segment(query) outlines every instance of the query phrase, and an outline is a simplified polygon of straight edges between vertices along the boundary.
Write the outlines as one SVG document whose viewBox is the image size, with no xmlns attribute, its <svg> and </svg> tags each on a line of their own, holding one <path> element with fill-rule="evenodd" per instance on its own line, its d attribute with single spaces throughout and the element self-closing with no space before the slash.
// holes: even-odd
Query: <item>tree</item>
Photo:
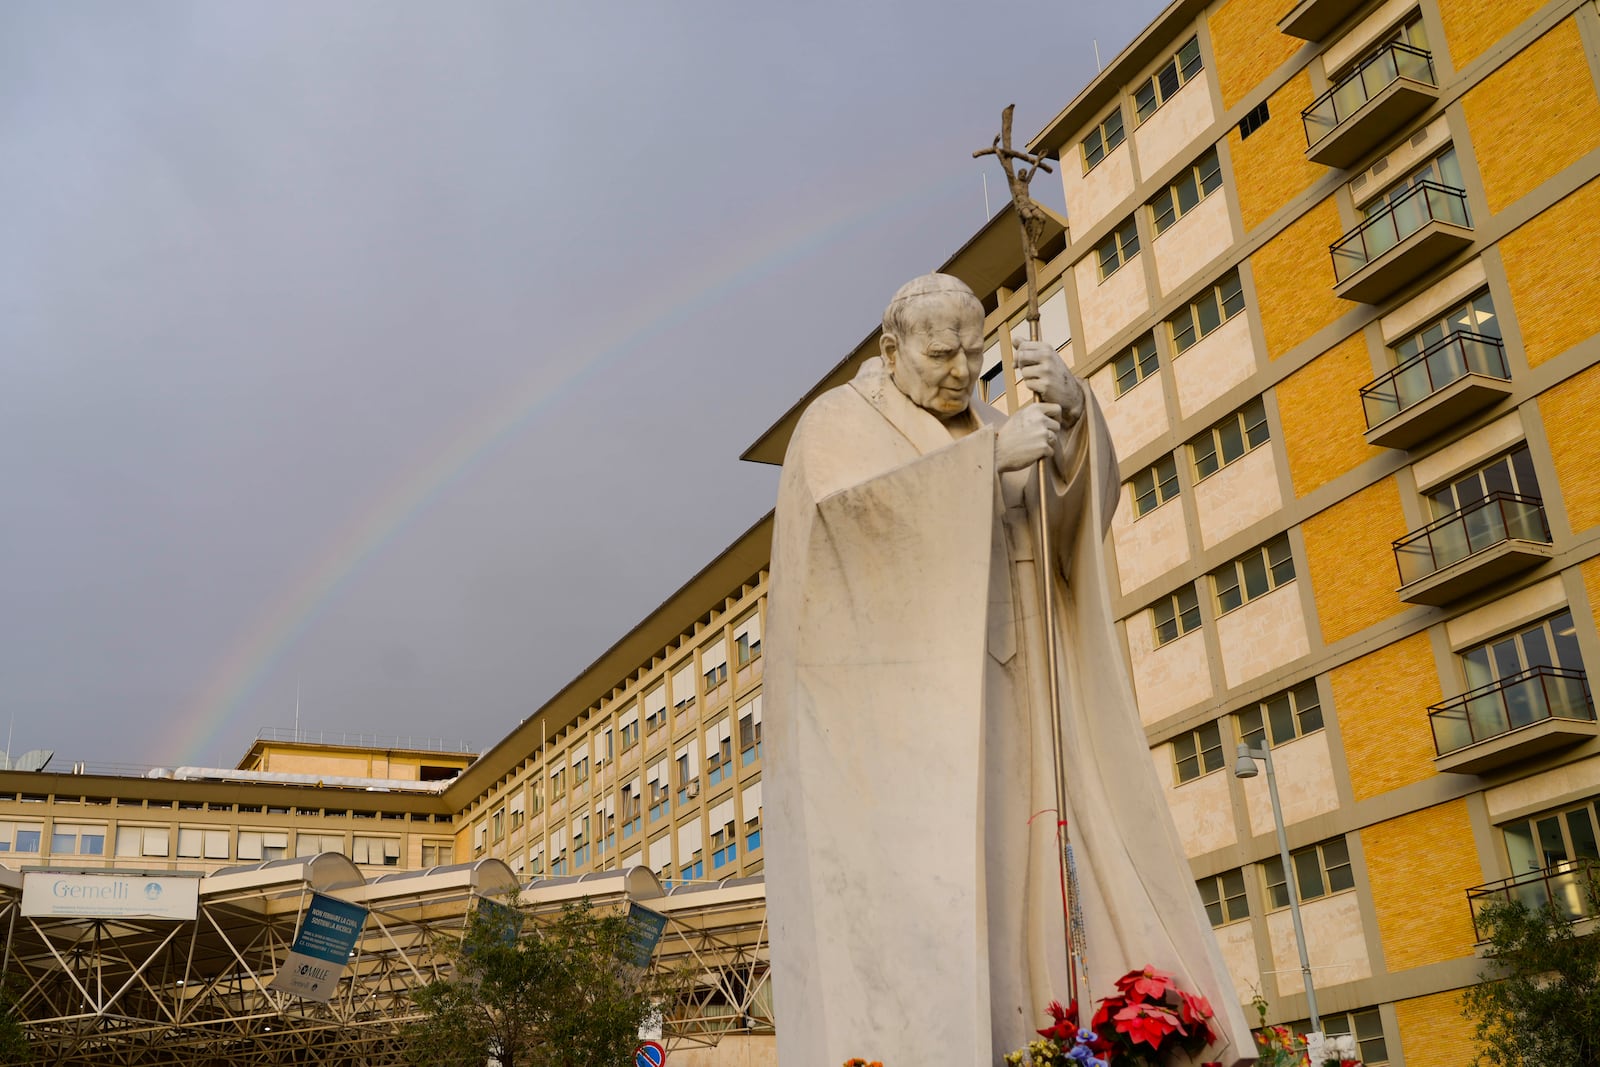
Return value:
<svg viewBox="0 0 1600 1067">
<path fill-rule="evenodd" d="M 30 1060 L 29 1044 L 22 1024 L 15 1011 L 13 987 L 9 982 L 0 987 L 0 1064 L 19 1064 Z"/>
<path fill-rule="evenodd" d="M 1475 1023 L 1475 1035 L 1480 1046 L 1479 1062 L 1496 1067 L 1600 1067 L 1600 939 L 1592 934 L 1581 935 L 1572 927 L 1572 915 L 1549 902 L 1537 911 L 1514 899 L 1493 901 L 1480 907 L 1478 923 L 1491 931 L 1487 956 L 1494 964 L 1464 996 L 1464 1015 Z M 1600 914 L 1600 886 L 1592 868 L 1580 879 L 1589 900 L 1588 916 Z"/>
<path fill-rule="evenodd" d="M 493 1059 L 503 1067 L 608 1067 L 631 1062 L 641 1026 L 653 1016 L 658 998 L 666 994 L 664 980 L 633 964 L 633 929 L 625 915 L 600 914 L 585 902 L 567 905 L 551 923 L 525 925 L 513 899 L 511 906 L 488 904 L 469 913 L 465 935 L 453 955 L 450 977 L 428 984 L 413 995 L 427 1017 L 407 1027 L 407 1057 L 415 1064 L 431 1067 L 482 1067 Z"/>
</svg>

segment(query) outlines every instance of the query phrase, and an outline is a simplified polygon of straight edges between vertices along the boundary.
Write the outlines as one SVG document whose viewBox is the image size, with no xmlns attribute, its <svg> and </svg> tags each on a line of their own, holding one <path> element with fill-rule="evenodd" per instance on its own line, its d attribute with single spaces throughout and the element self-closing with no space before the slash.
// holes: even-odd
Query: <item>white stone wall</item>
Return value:
<svg viewBox="0 0 1600 1067">
<path fill-rule="evenodd" d="M 1232 226 L 1223 189 L 1219 187 L 1152 242 L 1160 290 L 1164 294 L 1173 291 L 1233 244 Z"/>
<path fill-rule="evenodd" d="M 1149 310 L 1150 304 L 1141 258 L 1137 256 L 1124 264 L 1103 281 L 1099 278 L 1097 257 L 1092 250 L 1072 267 L 1078 295 L 1085 351 L 1092 353 L 1118 332 Z"/>
<path fill-rule="evenodd" d="M 1299 588 L 1295 582 L 1289 582 L 1222 616 L 1216 621 L 1226 687 L 1233 688 L 1291 662 L 1309 653 L 1309 642 Z"/>
<path fill-rule="evenodd" d="M 1259 361 L 1246 314 L 1241 311 L 1173 360 L 1173 368 L 1177 389 L 1180 412 L 1186 417 L 1200 410 L 1255 373 Z"/>
<path fill-rule="evenodd" d="M 1282 508 L 1282 501 L 1275 464 L 1275 452 L 1270 442 L 1263 444 L 1195 485 L 1196 505 L 1202 543 L 1209 548 Z"/>
<path fill-rule="evenodd" d="M 1152 175 L 1170 161 L 1191 151 L 1197 139 L 1210 128 L 1215 119 L 1212 101 L 1209 71 L 1202 71 L 1165 102 L 1133 133 L 1143 174 Z"/>
<path fill-rule="evenodd" d="M 1141 517 L 1135 519 L 1131 485 L 1124 483 L 1121 503 L 1112 522 L 1112 535 L 1121 587 L 1125 595 L 1168 572 L 1189 558 L 1186 522 L 1180 497 L 1174 498 Z"/>
<path fill-rule="evenodd" d="M 1159 373 L 1148 377 L 1122 396 L 1115 396 L 1115 369 L 1109 365 L 1090 377 L 1090 384 L 1106 418 L 1108 428 L 1119 457 L 1130 455 L 1152 442 L 1167 430 L 1169 424 Z"/>
<path fill-rule="evenodd" d="M 1148 726 L 1213 695 L 1203 632 L 1200 628 L 1158 648 L 1154 648 L 1154 635 L 1150 611 L 1140 611 L 1125 621 L 1134 685 L 1142 721 Z"/>
<path fill-rule="evenodd" d="M 1077 233 L 1084 234 L 1116 210 L 1134 192 L 1135 184 L 1131 155 L 1126 141 L 1102 159 L 1100 163 L 1086 175 L 1082 171 L 1081 136 L 1071 147 L 1061 165 L 1064 195 L 1069 223 Z"/>
</svg>

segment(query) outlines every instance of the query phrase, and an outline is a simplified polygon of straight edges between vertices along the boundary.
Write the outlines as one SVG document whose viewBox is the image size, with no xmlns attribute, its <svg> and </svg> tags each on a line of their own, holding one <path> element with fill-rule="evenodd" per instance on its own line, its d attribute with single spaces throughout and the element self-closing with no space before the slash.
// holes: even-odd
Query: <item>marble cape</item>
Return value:
<svg viewBox="0 0 1600 1067">
<path fill-rule="evenodd" d="M 1030 1040 L 1050 999 L 1067 1000 L 1044 636 L 1036 566 L 1038 484 L 1032 470 L 997 474 L 994 441 L 1005 416 L 974 402 L 960 436 L 902 395 L 875 357 L 850 382 L 819 397 L 802 417 L 788 448 L 779 489 L 767 631 L 765 817 L 768 828 L 766 874 L 780 1065 L 832 1067 L 855 1055 L 895 1064 L 990 1064 Z M 1111 618 L 1102 541 L 1119 494 L 1115 456 L 1091 393 L 1085 418 L 1058 451 L 1049 506 L 1054 533 L 1062 729 L 1070 794 L 1068 819 L 1083 890 L 1092 996 L 1107 996 L 1116 976 L 1148 964 L 1174 973 L 1182 988 L 1209 997 L 1225 1044 L 1201 1058 L 1232 1064 L 1254 1057 L 1254 1045 L 1204 912 L 1153 767 Z"/>
</svg>

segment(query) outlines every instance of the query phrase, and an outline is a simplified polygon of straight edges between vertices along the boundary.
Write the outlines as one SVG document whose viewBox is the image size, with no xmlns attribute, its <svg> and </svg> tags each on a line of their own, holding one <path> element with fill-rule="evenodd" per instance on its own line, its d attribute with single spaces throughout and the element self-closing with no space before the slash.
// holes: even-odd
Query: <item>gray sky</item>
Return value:
<svg viewBox="0 0 1600 1067">
<path fill-rule="evenodd" d="M 11 1 L 0 6 L 0 730 L 15 716 L 14 750 L 53 747 L 62 761 L 232 764 L 261 726 L 290 727 L 300 686 L 303 729 L 432 735 L 491 745 L 770 507 L 776 472 L 740 463 L 736 455 L 870 329 L 897 284 L 941 262 L 984 221 L 982 165 L 968 155 L 993 137 L 1001 107 L 1015 100 L 1019 140 L 1030 136 L 1094 75 L 1093 40 L 1108 60 L 1161 9 L 1160 1 L 879 2 L 159 3 Z M 1041 175 L 1039 197 L 1060 209 L 1059 183 Z"/>
</svg>

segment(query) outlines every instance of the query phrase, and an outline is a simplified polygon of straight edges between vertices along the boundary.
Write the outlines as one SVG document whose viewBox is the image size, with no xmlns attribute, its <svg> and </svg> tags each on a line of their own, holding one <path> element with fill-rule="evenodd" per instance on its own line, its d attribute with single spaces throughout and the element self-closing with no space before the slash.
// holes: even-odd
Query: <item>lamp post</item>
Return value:
<svg viewBox="0 0 1600 1067">
<path fill-rule="evenodd" d="M 1245 742 L 1238 745 L 1234 776 L 1240 780 L 1253 778 L 1259 773 L 1256 766 L 1257 759 L 1265 765 L 1268 789 L 1288 896 L 1312 1032 L 1320 1035 L 1322 1029 L 1316 1001 L 1301 913 L 1296 874 L 1292 865 L 1270 749 L 1270 745 L 1264 737 L 1259 749 L 1251 749 Z"/>
</svg>

